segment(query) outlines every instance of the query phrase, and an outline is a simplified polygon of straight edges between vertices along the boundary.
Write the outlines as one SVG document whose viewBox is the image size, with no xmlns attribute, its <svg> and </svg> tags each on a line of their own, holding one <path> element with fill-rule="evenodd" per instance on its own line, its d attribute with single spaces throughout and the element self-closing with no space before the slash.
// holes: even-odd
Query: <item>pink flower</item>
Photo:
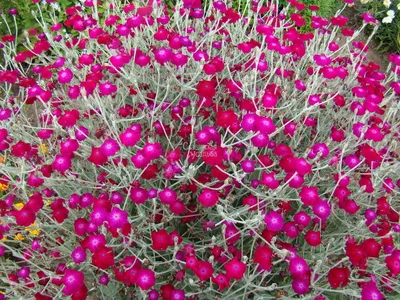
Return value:
<svg viewBox="0 0 400 300">
<path fill-rule="evenodd" d="M 108 82 L 106 82 L 99 85 L 100 94 L 105 96 L 110 95 L 117 92 L 117 86 Z"/>
<path fill-rule="evenodd" d="M 385 299 L 384 295 L 380 292 L 376 285 L 376 283 L 371 280 L 370 282 L 363 286 L 362 290 L 361 291 L 361 300 L 368 300 L 372 299 L 377 300 L 381 300 Z"/>
<path fill-rule="evenodd" d="M 310 283 L 308 279 L 302 278 L 295 278 L 297 279 L 293 279 L 292 284 L 293 291 L 297 294 L 302 295 L 307 294 L 310 288 Z"/>
<path fill-rule="evenodd" d="M 148 191 L 142 188 L 132 188 L 130 193 L 129 196 L 132 201 L 137 204 L 141 204 L 145 203 L 145 201 L 149 199 L 149 195 Z"/>
<path fill-rule="evenodd" d="M 311 206 L 315 204 L 319 201 L 321 200 L 319 195 L 318 192 L 318 188 L 316 187 L 303 186 L 299 194 L 300 198 L 304 205 L 309 206 Z"/>
<path fill-rule="evenodd" d="M 375 24 L 377 23 L 377 21 L 373 16 L 373 15 L 366 13 L 364 13 L 361 15 L 363 19 L 366 23 L 370 23 Z M 344 0 L 347 1 L 351 1 L 349 0 Z"/>
<path fill-rule="evenodd" d="M 198 261 L 194 270 L 193 270 L 195 274 L 199 279 L 201 281 L 205 281 L 210 279 L 211 278 L 214 271 L 214 269 L 211 263 L 207 261 Z"/>
<path fill-rule="evenodd" d="M 246 270 L 246 264 L 242 262 L 241 262 L 236 258 L 233 259 L 224 265 L 225 270 L 228 277 L 228 278 L 237 280 L 241 280 L 243 277 Z"/>
<path fill-rule="evenodd" d="M 149 158 L 145 156 L 144 152 L 141 150 L 139 150 L 136 155 L 132 156 L 131 159 L 132 162 L 136 168 L 144 169 L 145 168 L 149 165 L 150 161 L 150 159 Z"/>
<path fill-rule="evenodd" d="M 178 195 L 175 191 L 170 189 L 167 186 L 166 188 L 159 192 L 158 195 L 162 203 L 167 204 L 171 204 L 178 200 Z"/>
<path fill-rule="evenodd" d="M 163 251 L 167 249 L 169 245 L 169 236 L 168 232 L 165 229 L 161 229 L 161 230 L 154 232 L 151 233 L 152 247 L 153 250 L 158 251 Z"/>
<path fill-rule="evenodd" d="M 218 202 L 219 198 L 219 192 L 217 191 L 206 188 L 199 194 L 198 199 L 201 204 L 206 207 L 211 207 L 215 206 Z"/>
<path fill-rule="evenodd" d="M 265 185 L 271 189 L 274 190 L 278 188 L 280 184 L 279 180 L 275 179 L 275 175 L 277 175 L 273 172 L 269 173 L 264 173 L 266 172 L 262 173 L 261 183 Z"/>
<path fill-rule="evenodd" d="M 67 269 L 64 274 L 62 278 L 62 282 L 65 286 L 64 290 L 63 290 L 66 295 L 70 295 L 71 294 L 84 285 L 84 274 L 80 271 L 75 270 L 71 269 Z"/>
<path fill-rule="evenodd" d="M 71 70 L 69 69 L 63 69 L 59 71 L 58 72 L 58 82 L 62 84 L 67 84 L 71 82 L 73 78 L 73 74 Z"/>
<path fill-rule="evenodd" d="M 113 208 L 109 214 L 108 215 L 107 220 L 109 224 L 112 229 L 122 228 L 124 225 L 128 223 L 128 213 L 124 210 L 122 210 L 117 207 L 113 207 Z"/>
<path fill-rule="evenodd" d="M 221 273 L 216 276 L 212 278 L 213 283 L 217 285 L 218 286 L 218 290 L 221 291 L 225 290 L 230 284 L 229 279 L 226 275 L 226 274 Z"/>
<path fill-rule="evenodd" d="M 289 271 L 292 276 L 296 278 L 301 278 L 305 276 L 306 276 L 307 272 L 310 270 L 307 263 L 306 262 L 303 258 L 297 256 L 295 257 L 290 259 L 289 262 Z"/>
<path fill-rule="evenodd" d="M 88 161 L 92 163 L 97 166 L 103 165 L 108 162 L 108 157 L 102 152 L 100 147 L 92 147 L 91 153 L 89 157 L 88 156 Z"/>
<path fill-rule="evenodd" d="M 225 232 L 225 236 L 224 236 L 228 244 L 235 244 L 240 238 L 241 237 L 240 232 L 234 224 L 230 222 L 225 222 L 226 226 Z"/>
<path fill-rule="evenodd" d="M 315 247 L 321 244 L 321 232 L 317 231 L 310 230 L 306 232 L 305 236 L 305 240 L 310 246 Z"/>
<path fill-rule="evenodd" d="M 149 269 L 139 269 L 138 273 L 137 271 L 136 285 L 143 290 L 148 290 L 154 286 L 156 282 L 155 274 L 154 271 L 153 271 Z"/>
<path fill-rule="evenodd" d="M 89 236 L 88 241 L 87 248 L 93 253 L 94 253 L 99 249 L 106 245 L 106 239 L 105 235 L 101 234 L 93 235 L 93 234 Z"/>
<path fill-rule="evenodd" d="M 321 200 L 312 206 L 313 212 L 313 213 L 324 221 L 330 216 L 331 211 L 331 207 L 328 201 Z"/>
<path fill-rule="evenodd" d="M 71 256 L 72 258 L 76 264 L 79 264 L 85 261 L 86 259 L 86 254 L 85 250 L 81 247 L 77 247 L 72 251 Z"/>
<path fill-rule="evenodd" d="M 284 224 L 284 220 L 281 214 L 275 211 L 271 211 L 267 213 L 264 218 L 266 225 L 267 229 L 273 231 L 278 231 L 282 230 Z"/>
<path fill-rule="evenodd" d="M 183 3 L 185 8 L 190 8 L 195 9 L 202 8 L 202 1 L 200 0 L 184 0 Z"/>
<path fill-rule="evenodd" d="M 115 264 L 114 255 L 112 248 L 104 247 L 106 246 L 101 246 L 100 248 L 96 250 L 94 254 L 92 256 L 92 264 L 99 268 L 100 269 L 105 270 L 114 265 Z"/>
<path fill-rule="evenodd" d="M 143 150 L 143 155 L 150 160 L 154 160 L 159 158 L 163 153 L 163 149 L 160 143 L 148 143 L 144 145 Z"/>
<path fill-rule="evenodd" d="M 166 48 L 163 48 L 156 50 L 154 53 L 155 60 L 160 64 L 163 65 L 171 60 L 173 55 L 172 51 Z"/>
<path fill-rule="evenodd" d="M 109 279 L 108 275 L 106 274 L 102 274 L 99 278 L 98 283 L 102 285 L 108 285 Z"/>
<path fill-rule="evenodd" d="M 96 207 L 90 215 L 90 219 L 95 225 L 99 226 L 103 224 L 107 219 L 109 214 L 108 212 L 105 208 L 101 207 Z"/>
<path fill-rule="evenodd" d="M 70 169 L 72 165 L 71 160 L 71 158 L 64 156 L 60 155 L 56 155 L 55 159 L 52 165 L 53 169 L 61 173 L 63 173 Z"/>
<path fill-rule="evenodd" d="M 265 245 L 261 246 L 257 246 L 255 250 L 253 256 L 254 262 L 258 264 L 259 265 L 259 269 L 266 271 L 270 271 L 272 267 L 272 261 L 273 253 L 269 246 Z"/>
<path fill-rule="evenodd" d="M 114 156 L 120 149 L 120 147 L 117 141 L 109 138 L 110 139 L 106 139 L 100 147 L 101 152 L 108 157 L 110 156 Z"/>
</svg>

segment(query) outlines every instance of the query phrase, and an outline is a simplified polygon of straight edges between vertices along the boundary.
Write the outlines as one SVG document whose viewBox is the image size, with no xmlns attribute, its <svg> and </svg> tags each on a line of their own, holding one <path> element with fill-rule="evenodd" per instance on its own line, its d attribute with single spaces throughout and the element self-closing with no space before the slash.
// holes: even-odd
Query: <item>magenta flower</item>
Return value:
<svg viewBox="0 0 400 300">
<path fill-rule="evenodd" d="M 100 147 L 100 151 L 105 155 L 108 157 L 113 156 L 120 150 L 120 147 L 117 141 L 109 138 L 110 139 L 106 139 Z"/>
<path fill-rule="evenodd" d="M 65 286 L 63 290 L 64 294 L 69 295 L 73 293 L 78 289 L 84 285 L 84 274 L 80 271 L 75 270 L 71 269 L 67 269 L 64 274 L 62 278 L 62 282 Z"/>
<path fill-rule="evenodd" d="M 72 258 L 76 264 L 79 264 L 85 261 L 86 259 L 86 254 L 85 250 L 81 247 L 77 247 L 72 251 L 71 256 Z"/>
<path fill-rule="evenodd" d="M 275 231 L 279 231 L 283 228 L 284 222 L 284 220 L 281 214 L 275 211 L 270 211 L 265 215 L 264 220 L 266 224 L 268 230 Z"/>
<path fill-rule="evenodd" d="M 124 210 L 122 210 L 117 207 L 113 207 L 113 208 L 109 214 L 108 215 L 107 220 L 111 228 L 115 229 L 120 228 L 121 228 L 126 224 L 128 223 L 128 213 Z"/>
<path fill-rule="evenodd" d="M 72 71 L 71 70 L 67 68 L 68 69 L 63 69 L 59 71 L 58 72 L 58 82 L 62 84 L 67 84 L 71 82 L 74 76 Z"/>
</svg>

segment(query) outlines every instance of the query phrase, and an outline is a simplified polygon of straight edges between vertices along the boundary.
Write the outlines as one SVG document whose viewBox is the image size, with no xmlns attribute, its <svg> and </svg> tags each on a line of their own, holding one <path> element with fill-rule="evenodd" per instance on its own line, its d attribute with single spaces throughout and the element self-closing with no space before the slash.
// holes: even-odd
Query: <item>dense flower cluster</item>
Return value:
<svg viewBox="0 0 400 300">
<path fill-rule="evenodd" d="M 393 4 L 391 0 L 385 0 L 381 1 L 375 0 L 360 0 L 360 3 L 364 5 L 372 5 L 376 7 L 380 8 L 380 6 L 383 6 L 386 11 L 385 13 L 385 17 L 383 17 L 381 21 L 383 24 L 392 23 L 395 18 L 396 11 L 393 9 L 400 10 L 400 1 L 399 3 L 394 3 Z M 379 9 L 378 11 L 375 11 L 375 13 L 380 15 L 383 12 Z M 349 3 L 354 4 L 354 0 L 350 0 Z M 397 2 L 397 0 L 393 1 Z"/>
<path fill-rule="evenodd" d="M 116 1 L 104 4 L 105 12 L 99 13 L 99 1 L 85 0 L 82 5 L 66 8 L 64 23 L 47 24 L 41 17 L 39 3 L 37 15 L 44 31 L 26 38 L 27 50 L 18 51 L 12 34 L 2 37 L 0 47 L 5 58 L 0 71 L 0 177 L 0 240 L 2 298 L 35 299 L 131 298 L 152 300 L 274 298 L 307 295 L 308 299 L 329 299 L 354 296 L 363 300 L 396 298 L 400 291 L 399 203 L 400 195 L 400 80 L 400 55 L 389 55 L 390 67 L 385 74 L 376 63 L 366 61 L 367 44 L 357 40 L 358 31 L 347 28 L 347 17 L 338 15 L 326 20 L 318 15 L 318 6 L 307 6 L 296 0 L 287 1 L 292 9 L 278 7 L 275 1 L 249 1 L 248 15 L 244 16 L 219 0 L 204 8 L 200 1 L 180 1 L 172 12 L 160 0 L 147 3 Z M 311 33 L 299 33 L 306 22 L 300 12 L 312 10 Z M 372 16 L 364 14 L 364 26 L 375 22 Z"/>
</svg>

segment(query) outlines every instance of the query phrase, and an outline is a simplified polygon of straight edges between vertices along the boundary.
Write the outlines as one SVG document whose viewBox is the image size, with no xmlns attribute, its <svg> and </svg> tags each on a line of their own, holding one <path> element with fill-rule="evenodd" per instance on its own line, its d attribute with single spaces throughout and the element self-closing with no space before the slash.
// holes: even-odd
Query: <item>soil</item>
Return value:
<svg viewBox="0 0 400 300">
<path fill-rule="evenodd" d="M 381 71 L 385 71 L 387 69 L 389 62 L 387 58 L 387 54 L 381 53 L 375 50 L 377 46 L 373 38 L 368 44 L 369 50 L 367 54 L 367 58 L 368 62 L 373 62 L 381 66 Z M 354 30 L 358 29 L 362 26 L 363 22 L 362 18 L 360 14 L 356 8 L 359 1 L 356 1 L 355 6 L 347 6 L 345 10 L 343 11 L 342 15 L 347 17 L 349 20 L 348 27 Z M 363 42 L 367 42 L 369 35 L 365 34 L 365 30 L 358 35 L 357 40 Z M 338 43 L 344 43 L 343 37 Z"/>
</svg>

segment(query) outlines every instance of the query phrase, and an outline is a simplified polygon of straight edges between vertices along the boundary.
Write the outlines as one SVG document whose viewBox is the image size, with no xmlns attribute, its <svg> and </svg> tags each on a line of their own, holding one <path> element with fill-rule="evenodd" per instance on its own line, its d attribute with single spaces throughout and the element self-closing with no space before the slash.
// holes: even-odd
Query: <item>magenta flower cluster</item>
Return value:
<svg viewBox="0 0 400 300">
<path fill-rule="evenodd" d="M 319 7 L 295 0 L 279 1 L 240 1 L 248 6 L 237 11 L 231 8 L 231 1 L 178 1 L 172 10 L 162 1 L 100 1 L 88 0 L 60 11 L 56 1 L 34 1 L 38 5 L 35 15 L 44 28 L 27 34 L 22 51 L 12 33 L 1 38 L 0 87 L 0 246 L 1 272 L 0 299 L 145 299 L 158 300 L 304 298 L 317 300 L 338 298 L 370 300 L 396 299 L 400 293 L 400 248 L 399 244 L 400 190 L 400 54 L 389 55 L 387 71 L 367 59 L 368 42 L 358 41 L 359 31 L 349 27 L 347 17 L 338 14 L 330 18 L 319 17 Z M 378 25 L 371 15 L 363 14 L 362 27 Z M 51 11 L 53 22 L 43 19 L 42 9 Z M 10 10 L 11 18 L 19 18 L 18 10 Z"/>
</svg>

